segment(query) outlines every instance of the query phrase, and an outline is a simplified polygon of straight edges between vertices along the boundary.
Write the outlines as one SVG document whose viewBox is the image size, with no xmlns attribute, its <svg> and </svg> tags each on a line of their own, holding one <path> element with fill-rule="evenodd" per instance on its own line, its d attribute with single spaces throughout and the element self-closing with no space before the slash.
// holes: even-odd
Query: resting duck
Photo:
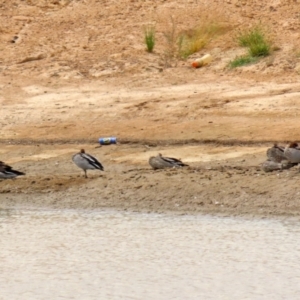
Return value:
<svg viewBox="0 0 300 300">
<path fill-rule="evenodd" d="M 286 160 L 284 153 L 285 148 L 281 146 L 277 146 L 279 145 L 276 143 L 275 143 L 272 148 L 267 149 L 267 156 L 269 160 L 280 163 L 282 160 Z"/>
<path fill-rule="evenodd" d="M 284 152 L 284 156 L 292 163 L 300 163 L 300 149 L 297 142 L 292 142 L 285 147 Z"/>
<path fill-rule="evenodd" d="M 80 168 L 84 170 L 85 176 L 86 179 L 87 177 L 87 170 L 91 170 L 96 169 L 103 171 L 104 171 L 104 169 L 102 165 L 96 158 L 91 155 L 87 154 L 84 149 L 81 149 L 81 151 L 73 156 L 72 159 L 75 164 Z"/>
<path fill-rule="evenodd" d="M 272 171 L 288 169 L 296 165 L 294 164 L 296 163 L 292 163 L 287 160 L 286 159 L 281 161 L 282 162 L 277 162 L 270 159 L 267 159 L 263 164 L 262 162 L 261 167 L 263 171 L 268 172 L 272 172 Z"/>
<path fill-rule="evenodd" d="M 187 166 L 189 165 L 185 164 L 179 159 L 168 157 L 161 156 L 163 155 L 159 153 L 156 157 L 150 157 L 149 159 L 149 163 L 151 167 L 155 170 L 155 169 L 174 168 Z"/>
<path fill-rule="evenodd" d="M 12 167 L 4 163 L 5 162 L 0 161 L 0 179 L 10 179 L 14 178 L 18 176 L 25 175 L 25 173 L 12 169 Z"/>
</svg>

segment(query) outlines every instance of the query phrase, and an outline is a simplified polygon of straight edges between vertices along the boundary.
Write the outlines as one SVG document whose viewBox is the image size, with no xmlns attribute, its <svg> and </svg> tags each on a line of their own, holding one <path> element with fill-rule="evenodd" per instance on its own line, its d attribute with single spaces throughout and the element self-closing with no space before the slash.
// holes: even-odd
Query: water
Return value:
<svg viewBox="0 0 300 300">
<path fill-rule="evenodd" d="M 1 239 L 0 262 L 0 299 L 117 299 L 215 299 L 274 299 L 300 299 L 300 269 L 298 265 L 300 258 L 300 223 L 291 221 L 235 219 L 203 216 L 176 216 L 111 212 L 55 211 L 0 211 L 0 235 Z"/>
</svg>

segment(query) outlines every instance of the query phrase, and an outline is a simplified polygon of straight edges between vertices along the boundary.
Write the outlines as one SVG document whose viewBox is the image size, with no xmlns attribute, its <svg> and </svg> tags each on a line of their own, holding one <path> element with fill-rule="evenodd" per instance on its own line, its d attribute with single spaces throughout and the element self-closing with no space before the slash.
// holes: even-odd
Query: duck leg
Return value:
<svg viewBox="0 0 300 300">
<path fill-rule="evenodd" d="M 85 178 L 89 178 L 87 176 L 87 172 L 88 171 L 84 170 L 85 174 Z"/>
</svg>

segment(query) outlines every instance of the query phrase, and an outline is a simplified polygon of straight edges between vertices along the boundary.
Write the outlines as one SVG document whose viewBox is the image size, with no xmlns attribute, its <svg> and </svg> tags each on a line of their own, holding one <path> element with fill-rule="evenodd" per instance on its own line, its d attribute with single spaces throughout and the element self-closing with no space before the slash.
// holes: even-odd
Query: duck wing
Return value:
<svg viewBox="0 0 300 300">
<path fill-rule="evenodd" d="M 165 157 L 161 156 L 161 159 L 168 163 L 169 163 L 176 166 L 187 166 L 189 165 L 185 164 L 179 159 L 174 158 L 170 157 Z"/>
<path fill-rule="evenodd" d="M 88 163 L 94 167 L 94 168 L 104 171 L 104 168 L 100 162 L 94 157 L 93 156 L 86 153 L 80 153 L 81 157 L 88 161 Z"/>
<path fill-rule="evenodd" d="M 10 170 L 6 170 L 6 173 L 13 174 L 17 176 L 26 175 L 26 173 L 12 169 L 8 169 Z"/>
<path fill-rule="evenodd" d="M 12 169 L 13 168 L 9 166 L 4 164 L 0 164 L 0 173 L 5 177 L 13 177 L 22 175 L 26 175 L 24 174 L 26 173 L 22 172 Z"/>
<path fill-rule="evenodd" d="M 286 148 L 284 152 L 285 157 L 292 163 L 300 163 L 300 149 L 294 148 Z"/>
</svg>

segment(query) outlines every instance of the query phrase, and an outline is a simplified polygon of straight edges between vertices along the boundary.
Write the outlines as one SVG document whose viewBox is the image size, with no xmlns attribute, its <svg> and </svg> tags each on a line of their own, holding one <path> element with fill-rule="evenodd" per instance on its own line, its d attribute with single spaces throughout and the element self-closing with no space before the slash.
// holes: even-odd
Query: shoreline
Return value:
<svg viewBox="0 0 300 300">
<path fill-rule="evenodd" d="M 174 146 L 195 145 L 230 146 L 269 146 L 275 143 L 281 143 L 286 144 L 291 141 L 285 140 L 271 140 L 265 139 L 259 140 L 251 139 L 252 140 L 235 139 L 171 139 L 160 140 L 154 139 L 138 139 L 122 138 L 117 140 L 117 144 L 122 145 L 141 146 L 145 145 L 164 146 Z M 68 144 L 77 145 L 79 144 L 94 145 L 97 143 L 98 147 L 106 147 L 110 145 L 102 145 L 98 144 L 96 139 L 19 139 L 11 139 L 0 139 L 0 144 L 7 145 L 37 145 L 35 144 L 44 145 L 61 145 Z"/>
<path fill-rule="evenodd" d="M 226 218 L 258 219 L 292 220 L 300 221 L 300 213 L 292 210 L 273 210 L 269 207 L 262 210 L 252 209 L 251 211 L 247 210 L 225 208 L 221 210 L 216 208 L 210 207 L 206 209 L 198 210 L 190 209 L 192 210 L 186 210 L 154 209 L 136 206 L 130 207 L 123 207 L 119 205 L 113 206 L 105 206 L 94 204 L 94 207 L 82 205 L 69 205 L 70 198 L 67 202 L 56 199 L 56 201 L 60 201 L 60 203 L 45 204 L 45 201 L 39 201 L 44 197 L 35 196 L 40 200 L 34 199 L 32 204 L 27 203 L 25 206 L 22 199 L 18 199 L 14 196 L 13 202 L 11 197 L 9 200 L 10 204 L 5 201 L 1 201 L 0 212 L 3 211 L 63 211 L 86 212 L 106 212 L 106 211 L 119 213 L 142 214 L 156 214 L 170 216 L 204 216 Z"/>
<path fill-rule="evenodd" d="M 83 178 L 83 172 L 72 163 L 71 157 L 78 147 L 71 145 L 33 145 L 20 147 L 16 144 L 2 147 L 2 156 L 4 160 L 18 170 L 27 172 L 25 176 L 18 177 L 14 180 L 0 180 L 0 209 L 9 209 L 21 207 L 60 209 L 116 209 L 122 211 L 149 213 L 164 213 L 176 215 L 185 214 L 206 214 L 232 217 L 239 216 L 246 216 L 262 218 L 277 217 L 300 218 L 300 203 L 297 199 L 300 192 L 298 184 L 300 174 L 297 166 L 287 170 L 266 173 L 261 170 L 259 165 L 265 158 L 265 147 L 225 147 L 221 146 L 211 149 L 210 145 L 165 147 L 157 146 L 149 149 L 139 145 L 115 145 L 96 149 L 90 145 L 84 145 L 87 151 L 98 158 L 105 168 L 105 172 L 88 171 L 88 179 Z M 158 152 L 167 153 L 171 155 L 182 159 L 191 166 L 177 169 L 152 170 L 148 163 L 148 157 Z"/>
<path fill-rule="evenodd" d="M 284 220 L 300 222 L 300 215 L 282 214 L 263 214 L 265 213 L 257 214 L 244 213 L 240 214 L 233 214 L 229 212 L 187 212 L 171 211 L 167 210 L 158 212 L 159 211 L 139 210 L 131 210 L 114 207 L 108 207 L 96 208 L 92 209 L 86 208 L 61 208 L 45 207 L 23 206 L 19 206 L 15 207 L 0 208 L 0 216 L 2 212 L 3 214 L 13 212 L 20 213 L 33 212 L 58 213 L 63 212 L 69 213 L 96 214 L 108 213 L 127 214 L 131 215 L 138 214 L 151 214 L 160 216 L 173 217 L 192 217 L 225 218 L 247 220 L 265 220 L 286 221 Z"/>
</svg>

